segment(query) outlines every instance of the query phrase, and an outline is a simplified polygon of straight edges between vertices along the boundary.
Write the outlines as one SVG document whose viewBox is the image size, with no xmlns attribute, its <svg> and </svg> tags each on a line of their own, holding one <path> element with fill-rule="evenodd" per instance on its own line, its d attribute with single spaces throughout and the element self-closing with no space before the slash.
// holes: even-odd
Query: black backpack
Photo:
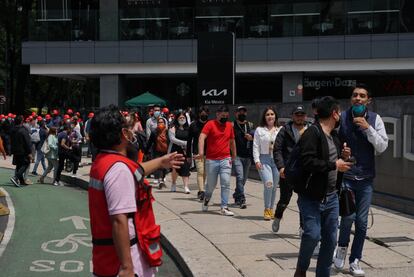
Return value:
<svg viewBox="0 0 414 277">
<path fill-rule="evenodd" d="M 302 162 L 301 157 L 301 148 L 299 143 L 300 142 L 296 143 L 291 152 L 288 160 L 285 165 L 285 172 L 284 170 L 286 180 L 289 185 L 293 187 L 293 190 L 297 193 L 304 193 L 306 190 L 309 182 L 312 176 L 312 173 L 304 171 Z M 308 128 L 315 127 L 319 136 L 320 134 L 319 130 L 314 124 Z"/>
</svg>

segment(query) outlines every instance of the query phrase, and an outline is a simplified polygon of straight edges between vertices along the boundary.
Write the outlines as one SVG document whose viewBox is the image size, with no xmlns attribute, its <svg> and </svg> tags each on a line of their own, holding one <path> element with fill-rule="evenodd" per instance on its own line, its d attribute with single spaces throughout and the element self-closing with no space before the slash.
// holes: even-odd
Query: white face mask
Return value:
<svg viewBox="0 0 414 277">
<path fill-rule="evenodd" d="M 183 126 L 186 122 L 186 120 L 178 120 L 179 125 Z"/>
</svg>

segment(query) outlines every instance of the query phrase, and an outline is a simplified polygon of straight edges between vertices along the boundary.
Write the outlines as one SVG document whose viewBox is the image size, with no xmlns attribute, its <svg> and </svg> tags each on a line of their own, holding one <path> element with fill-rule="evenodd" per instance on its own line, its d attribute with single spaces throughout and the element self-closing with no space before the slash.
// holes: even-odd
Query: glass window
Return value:
<svg viewBox="0 0 414 277">
<path fill-rule="evenodd" d="M 400 32 L 414 32 L 414 16 L 413 18 L 414 10 L 414 1 L 404 1 L 403 2 L 402 1 L 401 12 Z"/>
<path fill-rule="evenodd" d="M 242 37 L 243 33 L 244 17 L 244 7 L 237 5 L 235 6 L 227 5 L 225 6 L 218 6 L 198 7 L 196 10 L 196 14 L 195 18 L 196 24 L 196 32 L 234 32 L 236 35 L 236 37 Z"/>
<path fill-rule="evenodd" d="M 294 36 L 294 26 L 293 5 L 290 3 L 286 3 L 284 4 L 276 4 L 271 6 L 270 11 L 270 24 L 271 28 L 270 32 L 272 37 L 283 37 Z"/>
<path fill-rule="evenodd" d="M 398 32 L 399 24 L 399 12 L 380 12 L 378 13 L 374 12 L 373 15 L 373 33 L 394 33 Z"/>
<path fill-rule="evenodd" d="M 170 10 L 169 35 L 169 39 L 186 39 L 193 38 L 194 34 L 193 19 L 193 8 L 174 8 Z"/>
<path fill-rule="evenodd" d="M 373 25 L 372 13 L 370 12 L 362 12 L 364 13 L 350 14 L 348 16 L 348 33 L 351 34 L 368 34 L 372 33 Z"/>
<path fill-rule="evenodd" d="M 343 35 L 345 31 L 345 20 L 346 18 L 344 13 L 345 7 L 345 1 L 329 1 L 327 2 L 322 2 L 321 10 L 320 23 L 320 30 L 319 28 L 320 35 Z"/>
<path fill-rule="evenodd" d="M 268 23 L 268 15 L 267 6 L 262 5 L 256 5 L 252 6 L 246 6 L 245 31 L 245 37 L 251 38 L 255 38 L 268 37 L 270 32 L 271 27 Z"/>
<path fill-rule="evenodd" d="M 302 3 L 297 3 L 293 4 L 294 17 L 295 35 L 298 36 L 314 36 L 319 34 L 320 26 L 320 2 L 304 2 Z"/>
</svg>

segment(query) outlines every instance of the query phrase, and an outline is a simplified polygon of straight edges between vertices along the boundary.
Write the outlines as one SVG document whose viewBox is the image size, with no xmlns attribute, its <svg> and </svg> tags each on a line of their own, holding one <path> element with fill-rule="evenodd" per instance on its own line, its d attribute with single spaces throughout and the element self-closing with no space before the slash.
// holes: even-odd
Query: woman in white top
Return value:
<svg viewBox="0 0 414 277">
<path fill-rule="evenodd" d="M 270 220 L 274 217 L 273 208 L 275 204 L 276 193 L 277 185 L 279 181 L 279 173 L 273 158 L 273 149 L 276 137 L 279 131 L 277 113 L 273 107 L 267 107 L 264 111 L 261 118 L 260 125 L 255 131 L 253 143 L 253 156 L 255 164 L 264 185 L 264 220 Z"/>
</svg>

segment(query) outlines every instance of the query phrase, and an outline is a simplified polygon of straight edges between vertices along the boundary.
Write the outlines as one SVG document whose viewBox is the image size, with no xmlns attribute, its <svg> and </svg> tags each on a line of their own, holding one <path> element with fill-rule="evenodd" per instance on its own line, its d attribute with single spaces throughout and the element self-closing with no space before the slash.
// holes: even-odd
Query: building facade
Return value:
<svg viewBox="0 0 414 277">
<path fill-rule="evenodd" d="M 197 34 L 201 32 L 234 32 L 236 37 L 236 61 L 235 104 L 251 104 L 253 113 L 259 107 L 272 103 L 280 108 L 281 116 L 287 117 L 290 103 L 308 101 L 318 96 L 332 95 L 343 100 L 344 106 L 348 106 L 350 94 L 349 88 L 358 81 L 366 82 L 373 88 L 375 99 L 372 108 L 386 118 L 392 141 L 386 153 L 378 158 L 377 200 L 401 210 L 414 212 L 414 188 L 410 185 L 414 181 L 413 134 L 411 120 L 414 110 L 414 2 L 406 0 L 172 0 L 89 0 L 81 1 L 65 0 L 59 1 L 39 0 L 32 13 L 28 40 L 22 44 L 22 62 L 30 65 L 31 74 L 85 78 L 100 78 L 100 106 L 112 103 L 123 105 L 125 100 L 146 91 L 167 99 L 172 107 L 197 106 Z"/>
</svg>

